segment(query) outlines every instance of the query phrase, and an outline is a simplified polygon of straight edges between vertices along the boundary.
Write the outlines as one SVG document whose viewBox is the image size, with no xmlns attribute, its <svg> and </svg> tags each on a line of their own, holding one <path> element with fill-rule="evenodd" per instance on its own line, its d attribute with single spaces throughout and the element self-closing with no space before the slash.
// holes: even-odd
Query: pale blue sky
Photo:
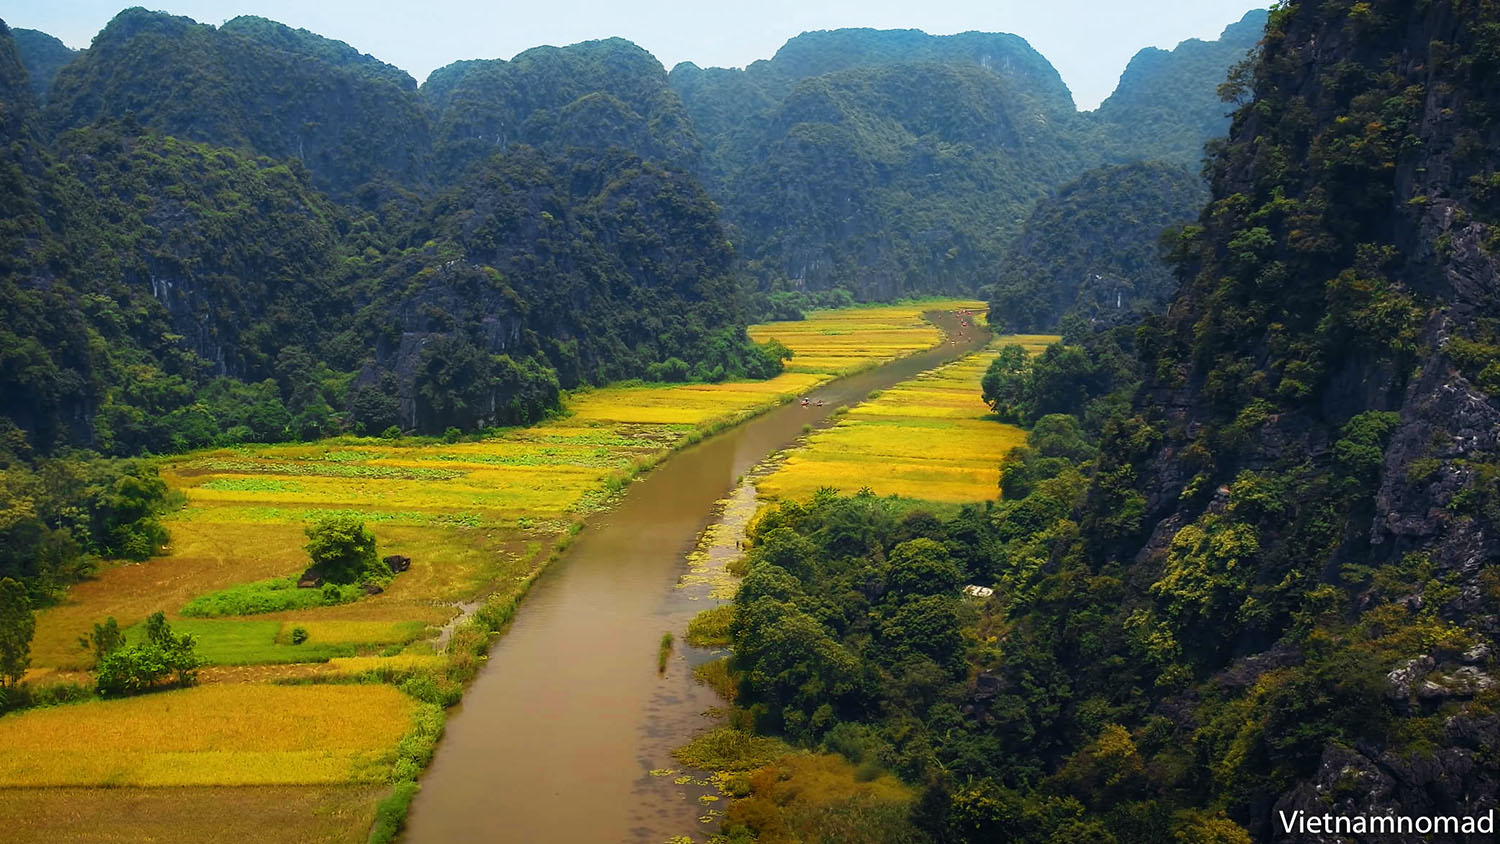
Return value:
<svg viewBox="0 0 1500 844">
<path fill-rule="evenodd" d="M 1110 93 L 1131 55 L 1145 46 L 1169 48 L 1188 38 L 1211 39 L 1250 9 L 1268 6 L 1266 0 L 877 0 L 759 0 L 723 4 L 706 0 L 579 0 L 470 2 L 357 0 L 147 0 L 142 5 L 216 25 L 240 14 L 255 14 L 338 39 L 410 72 L 420 83 L 432 69 L 462 58 L 506 58 L 541 43 L 559 45 L 619 35 L 651 51 L 668 68 L 685 59 L 703 66 L 739 66 L 770 56 L 789 38 L 804 31 L 845 27 L 918 28 L 937 35 L 973 30 L 1015 33 L 1025 38 L 1056 66 L 1081 108 L 1090 109 Z M 84 47 L 112 16 L 129 4 L 128 0 L 0 0 L 0 15 L 10 26 L 44 30 L 73 47 Z"/>
</svg>

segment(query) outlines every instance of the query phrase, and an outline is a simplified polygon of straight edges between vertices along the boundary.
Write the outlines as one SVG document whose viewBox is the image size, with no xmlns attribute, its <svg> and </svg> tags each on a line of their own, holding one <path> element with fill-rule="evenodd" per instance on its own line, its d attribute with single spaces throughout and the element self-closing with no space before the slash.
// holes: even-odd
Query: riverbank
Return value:
<svg viewBox="0 0 1500 844">
<path fill-rule="evenodd" d="M 270 446 L 197 453 L 164 461 L 164 477 L 188 502 L 168 523 L 174 537 L 168 555 L 145 563 L 111 566 L 39 616 L 34 677 L 58 682 L 87 679 L 88 656 L 76 646 L 76 637 L 109 615 L 128 627 L 157 609 L 218 644 L 216 663 L 203 671 L 205 685 L 226 685 L 239 703 L 201 714 L 226 719 L 237 736 L 218 750 L 261 752 L 260 728 L 240 717 L 268 685 L 319 683 L 333 713 L 371 682 L 395 686 L 427 706 L 455 703 L 539 574 L 568 548 L 583 521 L 609 512 L 636 476 L 672 453 L 774 408 L 841 374 L 932 345 L 941 335 L 919 315 L 926 309 L 974 303 L 920 303 L 812 315 L 785 341 L 797 354 L 788 372 L 768 382 L 704 385 L 621 385 L 574 394 L 567 417 L 477 442 L 346 438 L 305 445 Z M 325 774 L 317 788 L 297 781 L 275 753 L 325 753 L 314 734 L 286 750 L 266 750 L 256 764 L 184 769 L 172 785 L 184 802 L 206 801 L 201 811 L 228 818 L 241 795 L 245 813 L 259 812 L 264 788 L 304 787 L 323 795 L 312 801 L 347 820 L 342 840 L 359 840 L 370 827 L 394 833 L 436 737 L 430 718 L 390 712 L 373 717 L 396 732 L 370 749 L 386 761 Z M 310 518 L 331 511 L 357 515 L 373 528 L 382 554 L 406 554 L 414 563 L 381 594 L 352 603 L 236 618 L 184 619 L 178 611 L 196 596 L 250 582 L 296 575 L 305 564 L 300 527 Z M 108 773 L 77 772 L 34 782 L 21 773 L 0 792 L 0 820 L 27 812 L 31 798 L 45 799 L 46 789 L 130 785 L 137 774 L 191 749 L 135 747 Z M 303 825 L 283 826 L 288 839 L 322 840 L 321 808 Z M 146 800 L 127 787 L 91 793 L 90 805 Z M 390 790 L 378 814 L 367 798 L 373 770 Z M 183 702 L 178 714 L 192 718 L 196 704 L 185 692 L 161 692 L 152 698 Z M 67 826 L 52 825 L 38 838 L 68 840 Z M 867 335 L 862 357 L 850 361 L 846 345 Z M 9 751 L 14 770 L 28 771 L 23 749 Z M 24 715 L 5 718 L 7 728 L 29 732 Z M 289 633 L 298 626 L 312 635 L 294 646 Z M 471 620 L 454 625 L 463 604 L 474 610 Z M 451 634 L 439 649 L 433 635 L 447 626 Z M 761 337 L 777 335 L 775 325 L 755 328 Z M 79 827 L 78 841 L 99 830 Z M 229 783 L 262 791 L 215 788 Z"/>
<path fill-rule="evenodd" d="M 657 669 L 662 632 L 678 633 L 698 607 L 674 586 L 712 510 L 755 465 L 843 407 L 968 351 L 979 337 L 962 346 L 946 344 L 813 390 L 809 406 L 786 405 L 683 450 L 631 486 L 617 507 L 595 517 L 560 562 L 538 581 L 458 708 L 450 713 L 447 731 L 411 809 L 407 840 L 414 842 L 464 840 L 554 840 L 659 842 L 703 814 L 697 799 L 684 799 L 674 780 L 649 773 L 671 766 L 671 748 L 700 722 L 702 709 L 711 704 L 674 652 L 663 675 Z M 958 327 L 950 312 L 941 319 Z"/>
<path fill-rule="evenodd" d="M 980 396 L 980 380 L 1000 345 L 1017 342 L 1034 355 L 1059 338 L 1047 336 L 997 337 L 988 347 L 898 384 L 839 414 L 836 425 L 813 431 L 767 463 L 735 492 L 737 503 L 704 531 L 700 559 L 684 582 L 712 585 L 701 597 L 705 608 L 685 625 L 686 660 L 694 665 L 694 675 L 718 701 L 693 738 L 673 751 L 676 764 L 662 772 L 698 789 L 695 797 L 711 808 L 698 820 L 697 829 L 752 831 L 767 841 L 813 840 L 843 823 L 898 830 L 916 794 L 858 746 L 848 746 L 846 754 L 812 752 L 754 732 L 755 716 L 733 704 L 740 678 L 732 672 L 728 631 L 734 617 L 733 595 L 746 569 L 750 529 L 766 510 L 784 501 L 801 508 L 814 493 L 868 494 L 883 507 L 898 513 L 954 514 L 961 505 L 982 503 L 998 497 L 999 468 L 1010 448 L 1025 442 L 1024 430 L 994 421 Z M 685 825 L 673 842 L 697 841 L 692 825 Z"/>
</svg>

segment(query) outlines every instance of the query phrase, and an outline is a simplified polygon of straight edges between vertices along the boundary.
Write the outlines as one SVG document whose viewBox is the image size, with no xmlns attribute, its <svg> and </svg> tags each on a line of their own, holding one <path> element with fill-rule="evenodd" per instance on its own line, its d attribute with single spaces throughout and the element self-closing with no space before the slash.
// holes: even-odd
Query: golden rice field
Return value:
<svg viewBox="0 0 1500 844">
<path fill-rule="evenodd" d="M 987 307 L 982 302 L 970 300 L 943 300 L 917 303 L 902 303 L 810 312 L 802 321 L 768 323 L 749 327 L 749 334 L 757 343 L 776 338 L 795 353 L 782 379 L 797 374 L 829 375 L 846 373 L 927 349 L 942 341 L 942 332 L 922 317 L 929 310 L 978 310 Z"/>
<path fill-rule="evenodd" d="M 162 460 L 162 475 L 187 503 L 164 520 L 172 536 L 166 555 L 141 563 L 113 563 L 38 615 L 30 679 L 36 682 L 87 682 L 93 657 L 77 639 L 108 616 L 129 629 L 157 610 L 200 639 L 200 654 L 210 659 L 198 688 L 30 711 L 0 718 L 0 826 L 24 840 L 88 840 L 91 818 L 140 817 L 139 837 L 159 837 L 164 824 L 176 824 L 174 839 L 203 840 L 193 829 L 256 831 L 256 817 L 277 818 L 276 829 L 298 841 L 363 839 L 418 703 L 389 684 L 277 685 L 394 677 L 440 669 L 447 658 L 427 641 L 460 614 L 459 602 L 517 597 L 573 522 L 603 507 L 634 472 L 704 434 L 792 399 L 842 374 L 929 348 L 942 338 L 922 313 L 983 306 L 974 301 L 932 301 L 816 312 L 808 320 L 751 327 L 755 340 L 778 339 L 795 352 L 784 374 L 764 382 L 613 386 L 572 393 L 561 418 L 476 441 L 449 444 L 421 438 L 337 438 L 316 443 L 241 447 L 198 452 Z M 297 575 L 307 565 L 303 527 L 328 512 L 357 515 L 374 531 L 380 554 L 404 554 L 414 561 L 383 593 L 356 602 L 235 618 L 189 619 L 179 612 L 191 600 L 235 585 Z M 289 644 L 293 626 L 309 632 L 305 645 Z M 36 809 L 49 804 L 65 814 L 42 819 Z"/>
<path fill-rule="evenodd" d="M 382 554 L 405 554 L 415 561 L 383 594 L 351 604 L 254 616 L 304 626 L 334 622 L 372 622 L 368 628 L 346 628 L 337 643 L 374 648 L 392 639 L 372 633 L 382 624 L 442 625 L 458 611 L 452 605 L 485 591 L 510 589 L 539 565 L 545 549 L 575 520 L 601 506 L 621 478 L 702 432 L 718 428 L 790 399 L 838 375 L 928 348 L 941 340 L 941 332 L 922 317 L 925 311 L 983 307 L 976 301 L 940 300 L 814 312 L 806 320 L 752 326 L 756 340 L 778 339 L 795 352 L 786 373 L 767 381 L 668 385 L 620 385 L 577 392 L 567 398 L 568 415 L 530 428 L 512 429 L 478 442 L 445 443 L 422 439 L 337 438 L 316 443 L 242 447 L 200 452 L 163 461 L 163 475 L 187 497 L 187 506 L 167 519 L 172 538 L 168 555 L 145 563 L 113 566 L 71 591 L 66 602 L 39 615 L 32 662 L 36 669 L 87 669 L 91 658 L 76 641 L 92 624 L 112 615 L 126 627 L 161 609 L 172 619 L 194 597 L 241 583 L 297 575 L 305 566 L 303 525 L 323 513 L 355 514 L 375 533 Z"/>
<path fill-rule="evenodd" d="M 990 410 L 980 397 L 980 380 L 1002 344 L 1019 343 L 1034 355 L 1059 338 L 1051 336 L 1028 335 L 1000 338 L 989 347 L 900 384 L 851 409 L 832 427 L 809 435 L 805 445 L 793 451 L 776 471 L 758 483 L 758 492 L 766 498 L 804 498 L 826 486 L 848 493 L 867 487 L 879 495 L 955 503 L 985 500 L 998 496 L 999 465 L 1010 449 L 1025 442 L 1024 430 L 988 419 Z"/>
<path fill-rule="evenodd" d="M 25 711 L 0 720 L 0 786 L 100 786 L 293 785 L 383 781 L 390 750 L 410 728 L 418 703 L 393 687 L 382 685 L 277 685 L 215 684 L 179 691 Z"/>
<path fill-rule="evenodd" d="M 327 786 L 291 786 L 132 788 L 48 788 L 0 789 L 0 819 L 4 820 L 7 840 L 71 844 L 103 842 L 187 842 L 296 840 L 300 844 L 345 844 L 365 841 L 375 815 L 375 805 L 389 785 L 362 784 Z"/>
</svg>

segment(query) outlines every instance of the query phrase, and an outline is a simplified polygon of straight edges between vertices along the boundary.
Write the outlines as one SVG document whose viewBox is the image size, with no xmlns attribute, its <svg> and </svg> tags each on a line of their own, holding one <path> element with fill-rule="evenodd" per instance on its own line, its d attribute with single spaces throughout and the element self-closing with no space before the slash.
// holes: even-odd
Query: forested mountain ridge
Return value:
<svg viewBox="0 0 1500 844">
<path fill-rule="evenodd" d="M 1239 82 L 1246 98 L 1212 168 L 1213 199 L 1182 245 L 1184 283 L 1169 313 L 1140 334 L 1147 381 L 1135 419 L 1106 438 L 1097 480 L 1084 507 L 1085 542 L 1098 560 L 1118 559 L 1157 579 L 1136 629 L 1151 632 L 1154 686 L 1187 692 L 1180 678 L 1209 678 L 1200 691 L 1222 697 L 1225 709 L 1200 709 L 1198 743 L 1224 756 L 1213 786 L 1234 799 L 1253 833 L 1270 838 L 1271 807 L 1356 815 L 1478 814 L 1500 797 L 1494 749 L 1500 741 L 1491 653 L 1500 634 L 1496 621 L 1500 455 L 1500 352 L 1495 189 L 1500 9 L 1485 0 L 1432 4 L 1385 2 L 1290 3 L 1272 13 L 1261 58 Z M 1228 631 L 1214 620 L 1227 611 L 1240 623 Z M 1256 727 L 1230 727 L 1229 709 Z M 1139 512 L 1137 524 L 1107 514 Z"/>
<path fill-rule="evenodd" d="M 413 239 L 428 238 L 426 246 L 407 249 L 384 266 L 375 295 L 355 319 L 358 343 L 375 351 L 356 381 L 351 401 L 362 405 L 394 392 L 399 398 L 399 419 L 422 430 L 529 422 L 556 405 L 558 388 L 643 376 L 661 380 L 720 380 L 731 375 L 767 377 L 781 369 L 780 358 L 746 343 L 743 296 L 733 273 L 733 253 L 710 200 L 689 175 L 655 166 L 621 149 L 556 156 L 521 145 L 472 172 L 463 185 L 440 194 L 426 209 Z"/>
<path fill-rule="evenodd" d="M 735 71 L 679 63 L 670 76 L 704 138 L 709 183 L 735 228 L 748 268 L 761 286 L 771 289 L 807 290 L 848 289 L 861 298 L 886 298 L 918 291 L 972 289 L 973 279 L 993 263 L 1028 206 L 1049 187 L 1080 172 L 1090 153 L 1079 148 L 1070 127 L 1079 126 L 1070 93 L 1050 64 L 1018 36 L 986 33 L 934 36 L 913 30 L 849 29 L 806 33 L 788 41 L 774 57 Z"/>
<path fill-rule="evenodd" d="M 1084 823 L 1094 840 L 1302 840 L 1281 830 L 1279 812 L 1346 817 L 1482 816 L 1500 800 L 1500 680 L 1496 673 L 1500 476 L 1500 280 L 1495 196 L 1500 8 L 1483 0 L 1450 3 L 1352 2 L 1286 3 L 1271 13 L 1262 53 L 1226 90 L 1241 104 L 1208 166 L 1213 192 L 1197 223 L 1182 230 L 1173 251 L 1181 286 L 1169 309 L 1130 336 L 1144 382 L 1128 406 L 1105 423 L 1094 458 L 1067 431 L 1110 416 L 1099 406 L 1076 417 L 1048 417 L 1003 471 L 1005 496 L 992 518 L 998 596 L 977 626 L 1001 640 L 994 652 L 977 646 L 965 704 L 978 714 L 969 733 L 949 740 L 939 754 L 956 773 L 987 771 L 993 782 L 934 784 L 930 806 L 947 805 L 940 825 L 970 839 L 1049 840 Z M 1094 396 L 1109 388 L 1098 377 L 1119 363 L 1121 333 L 1080 336 L 1030 369 L 997 367 L 987 390 L 1004 409 L 1008 384 L 1044 377 Z M 1021 411 L 1031 397 L 1057 391 L 1021 388 Z"/>
<path fill-rule="evenodd" d="M 1138 52 L 1127 65 L 1114 92 L 1090 116 L 1100 132 L 1102 141 L 1113 148 L 1113 154 L 1121 159 L 1140 158 L 1168 160 L 1196 169 L 1202 158 L 1204 140 L 1221 136 L 1228 129 L 1230 108 L 1217 95 L 1227 69 L 1247 59 L 1263 34 L 1268 13 L 1260 8 L 1249 12 L 1239 21 L 1229 25 L 1215 42 L 1189 38 L 1170 51 L 1149 47 Z"/>
<path fill-rule="evenodd" d="M 756 112 L 764 111 L 786 97 L 800 81 L 829 73 L 890 64 L 934 63 L 976 66 L 995 73 L 1021 89 L 1033 91 L 1052 111 L 1073 112 L 1072 96 L 1053 67 L 1023 39 L 1009 34 L 972 32 L 949 36 L 932 36 L 917 30 L 842 29 L 804 33 L 786 42 L 771 59 L 755 61 L 744 69 L 702 68 L 691 62 L 681 62 L 671 70 L 671 84 L 682 96 L 705 142 L 715 147 L 727 141 L 723 136 Z"/>
<path fill-rule="evenodd" d="M 342 205 L 318 190 L 318 176 L 296 158 L 277 160 L 252 154 L 257 137 L 237 136 L 236 149 L 183 139 L 152 128 L 133 110 L 58 133 L 49 132 L 11 39 L 3 38 L 3 104 L 8 203 L 0 359 L 8 451 L 21 455 L 79 445 L 109 454 L 174 451 L 216 443 L 314 437 L 343 430 L 377 433 L 391 426 L 428 432 L 528 421 L 556 407 L 559 388 L 639 376 L 712 379 L 779 372 L 780 362 L 749 344 L 731 250 L 712 206 L 691 178 L 600 147 L 568 160 L 560 143 L 544 154 L 517 145 L 454 189 L 418 192 L 401 187 L 382 170 Z M 124 52 L 134 61 L 195 46 L 241 58 L 261 48 L 304 67 L 346 68 L 378 90 L 401 91 L 419 108 L 416 92 L 390 69 L 344 47 L 258 19 L 239 18 L 219 30 L 132 9 L 62 74 L 53 107 L 79 102 L 69 95 Z M 238 131 L 241 118 L 193 124 L 211 133 Z M 216 97 L 213 80 L 186 81 L 198 97 Z M 212 67 L 197 71 L 233 88 L 244 75 L 215 76 Z M 324 173 L 353 180 L 370 171 L 333 168 Z"/>
<path fill-rule="evenodd" d="M 1082 318 L 1099 327 L 1130 323 L 1160 309 L 1177 287 L 1158 240 L 1167 227 L 1185 224 L 1195 216 L 1207 194 L 1197 173 L 1163 161 L 1097 167 L 1039 202 L 1000 262 L 998 276 L 990 292 L 992 325 L 1023 333 L 1054 329 L 1066 317 Z"/>
<path fill-rule="evenodd" d="M 650 53 L 625 40 L 616 38 L 561 47 L 537 47 L 510 59 L 460 61 L 435 70 L 421 88 L 422 97 L 434 114 L 436 160 L 450 182 L 469 166 L 512 145 L 524 143 L 558 152 L 577 146 L 601 151 L 613 145 L 690 173 L 699 170 L 700 145 L 692 123 L 676 93 L 668 85 L 666 71 Z"/>
<path fill-rule="evenodd" d="M 554 404 L 557 388 L 633 376 L 710 379 L 777 369 L 740 329 L 753 314 L 795 315 L 798 304 L 973 289 L 988 279 L 1033 202 L 1098 162 L 1102 149 L 1053 68 L 1019 37 L 981 32 L 935 38 L 913 31 L 844 30 L 805 34 L 745 71 L 665 69 L 645 50 L 619 39 L 529 50 L 508 61 L 462 61 L 436 71 L 420 89 L 408 75 L 343 43 L 251 16 L 216 27 L 133 7 L 117 15 L 86 50 L 74 53 L 39 33 L 5 70 L 13 207 L 5 279 L 7 412 L 13 437 L 44 453 L 69 444 L 121 454 L 396 427 L 428 431 L 531 419 Z M 475 364 L 478 380 L 461 381 L 431 362 L 442 352 Z M 454 385 L 460 404 L 438 404 L 428 382 Z"/>
<path fill-rule="evenodd" d="M 1031 202 L 1081 168 L 1086 156 L 1033 99 L 980 68 L 943 64 L 895 64 L 833 73 L 799 83 L 767 118 L 764 132 L 743 169 L 727 178 L 725 212 L 741 232 L 748 265 L 767 284 L 809 289 L 845 288 L 862 298 L 891 298 L 920 291 L 963 290 L 992 264 Z"/>
<path fill-rule="evenodd" d="M 47 97 L 46 120 L 50 131 L 58 133 L 104 118 L 120 118 L 131 112 L 144 127 L 187 140 L 234 148 L 279 159 L 299 158 L 307 167 L 319 188 L 343 196 L 370 180 L 386 177 L 404 185 L 420 185 L 428 179 L 431 129 L 414 80 L 403 71 L 359 53 L 347 45 L 260 18 L 238 17 L 217 28 L 184 18 L 132 8 L 119 13 L 77 59 L 59 71 Z"/>
<path fill-rule="evenodd" d="M 27 29 L 13 29 L 12 35 L 16 48 L 29 76 L 33 91 L 38 102 L 44 102 L 58 71 L 77 56 L 79 51 L 69 48 L 56 38 L 46 33 Z"/>
<path fill-rule="evenodd" d="M 748 269 L 764 288 L 798 290 L 846 288 L 863 298 L 879 298 L 924 290 L 973 290 L 990 275 L 1036 200 L 1099 164 L 1165 157 L 1196 167 L 1203 143 L 1227 126 L 1226 109 L 1214 93 L 1231 65 L 1242 59 L 1257 40 L 1261 11 L 1230 27 L 1220 42 L 1187 41 L 1150 72 L 1127 72 L 1109 108 L 1080 115 L 1055 70 L 1020 37 L 982 33 L 934 37 L 915 31 L 844 30 L 808 33 L 793 39 L 771 59 L 737 70 L 679 64 L 670 75 L 703 139 L 709 184 L 734 226 Z M 1160 103 L 1181 98 L 1192 108 L 1162 108 Z"/>
</svg>

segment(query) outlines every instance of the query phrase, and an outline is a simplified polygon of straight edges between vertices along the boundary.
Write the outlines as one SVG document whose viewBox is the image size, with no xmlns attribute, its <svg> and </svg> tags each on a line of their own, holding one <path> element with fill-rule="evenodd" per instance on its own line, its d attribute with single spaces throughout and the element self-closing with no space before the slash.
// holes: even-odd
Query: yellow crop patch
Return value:
<svg viewBox="0 0 1500 844">
<path fill-rule="evenodd" d="M 529 428 L 508 429 L 482 441 L 443 443 L 430 440 L 341 437 L 313 443 L 249 446 L 199 452 L 163 461 L 163 476 L 188 504 L 166 518 L 172 537 L 168 555 L 143 564 L 106 567 L 99 577 L 72 588 L 62 604 L 39 613 L 32 662 L 38 668 L 84 669 L 93 659 L 76 640 L 108 616 L 129 627 L 159 609 L 172 618 L 193 598 L 240 583 L 298 575 L 306 566 L 304 525 L 325 514 L 354 515 L 372 528 L 381 554 L 407 554 L 415 562 L 379 595 L 353 603 L 257 616 L 307 626 L 313 642 L 367 644 L 406 639 L 372 631 L 404 623 L 439 626 L 455 613 L 452 604 L 488 589 L 512 590 L 574 519 L 603 505 L 618 479 L 696 434 L 775 406 L 845 373 L 928 348 L 942 340 L 940 331 L 922 316 L 930 310 L 982 309 L 977 301 L 938 300 L 815 312 L 803 320 L 750 327 L 756 340 L 778 339 L 794 352 L 787 372 L 766 381 L 665 385 L 620 385 L 576 392 L 567 398 L 568 415 Z M 896 397 L 871 407 L 867 415 L 927 416 L 962 421 L 971 415 L 968 386 L 941 400 Z M 317 626 L 334 622 L 376 625 L 357 632 Z"/>
<path fill-rule="evenodd" d="M 889 389 L 848 411 L 834 427 L 812 434 L 803 447 L 793 452 L 776 471 L 756 485 L 761 496 L 776 498 L 804 498 L 826 486 L 850 493 L 866 487 L 878 494 L 942 502 L 983 501 L 997 496 L 1000 464 L 1010 449 L 1025 442 L 1024 430 L 987 419 L 990 411 L 980 396 L 980 382 L 999 346 L 1018 341 L 1034 354 L 1058 337 L 1030 336 L 1000 338 L 989 347 Z"/>
<path fill-rule="evenodd" d="M 529 428 L 502 430 L 483 440 L 447 443 L 425 438 L 335 438 L 314 443 L 246 446 L 204 451 L 162 460 L 162 476 L 187 502 L 164 519 L 172 537 L 167 555 L 139 564 L 107 564 L 96 577 L 71 588 L 61 603 L 39 612 L 32 654 L 37 674 L 87 681 L 92 655 L 77 639 L 108 616 L 130 629 L 158 610 L 218 655 L 198 688 L 26 711 L 0 719 L 0 788 L 28 787 L 37 793 L 110 794 L 111 798 L 79 798 L 107 814 L 110 807 L 145 805 L 161 785 L 216 797 L 225 787 L 262 786 L 266 793 L 350 794 L 349 829 L 368 830 L 372 783 L 386 783 L 402 739 L 417 722 L 419 704 L 389 684 L 414 673 L 444 672 L 452 658 L 419 641 L 456 616 L 459 603 L 481 596 L 515 597 L 575 520 L 606 505 L 628 475 L 704 432 L 768 409 L 842 375 L 929 348 L 943 339 L 924 311 L 984 307 L 973 301 L 925 301 L 812 313 L 807 320 L 751 327 L 755 340 L 778 339 L 795 353 L 784 373 L 767 381 L 663 385 L 622 385 L 579 391 L 566 397 L 567 414 Z M 909 395 L 904 385 L 876 410 L 849 415 L 848 453 L 811 454 L 790 463 L 814 476 L 842 475 L 853 489 L 870 482 L 872 461 L 892 461 L 891 492 L 965 501 L 975 488 L 994 489 L 993 470 L 968 459 L 933 458 L 922 437 L 941 436 L 944 448 L 980 452 L 993 446 L 995 425 L 976 417 L 966 369 Z M 379 593 L 348 604 L 310 607 L 239 618 L 183 619 L 179 612 L 190 600 L 234 585 L 297 575 L 308 565 L 304 527 L 326 513 L 362 518 L 376 537 L 379 555 L 408 555 L 412 564 Z M 386 683 L 279 685 L 278 681 L 340 681 L 364 676 Z M 889 422 L 908 429 L 892 438 L 881 427 Z M 290 644 L 294 628 L 306 630 L 306 641 Z M 298 840 L 321 838 L 310 827 Z M 0 800 L 0 818 L 15 807 Z M 936 426 L 913 439 L 920 425 Z"/>
<path fill-rule="evenodd" d="M 339 657 L 331 659 L 319 673 L 320 676 L 354 677 L 371 672 L 411 672 L 442 669 L 447 657 L 439 654 L 398 654 L 390 657 Z"/>
<path fill-rule="evenodd" d="M 308 632 L 308 643 L 319 644 L 403 644 L 412 640 L 422 633 L 424 625 L 419 622 L 403 622 L 340 620 L 309 620 L 283 623 L 279 638 L 285 639 L 293 628 L 300 628 Z"/>
<path fill-rule="evenodd" d="M 0 786 L 261 785 L 377 781 L 385 776 L 391 751 L 411 726 L 417 703 L 392 687 L 377 685 L 292 686 L 226 684 L 28 711 L 0 719 Z"/>
<path fill-rule="evenodd" d="M 48 788 L 0 789 L 0 828 L 5 828 L 7 842 L 48 844 L 163 841 L 191 842 L 280 840 L 311 844 L 351 844 L 366 842 L 377 802 L 390 787 L 383 784 L 353 785 L 229 787 L 124 788 Z"/>
<path fill-rule="evenodd" d="M 787 364 L 788 373 L 838 375 L 877 364 L 929 348 L 942 340 L 942 332 L 922 316 L 928 311 L 983 310 L 984 303 L 971 300 L 931 300 L 810 312 L 804 320 L 768 323 L 748 327 L 748 333 L 757 343 L 776 339 L 793 351 L 794 356 Z"/>
</svg>

